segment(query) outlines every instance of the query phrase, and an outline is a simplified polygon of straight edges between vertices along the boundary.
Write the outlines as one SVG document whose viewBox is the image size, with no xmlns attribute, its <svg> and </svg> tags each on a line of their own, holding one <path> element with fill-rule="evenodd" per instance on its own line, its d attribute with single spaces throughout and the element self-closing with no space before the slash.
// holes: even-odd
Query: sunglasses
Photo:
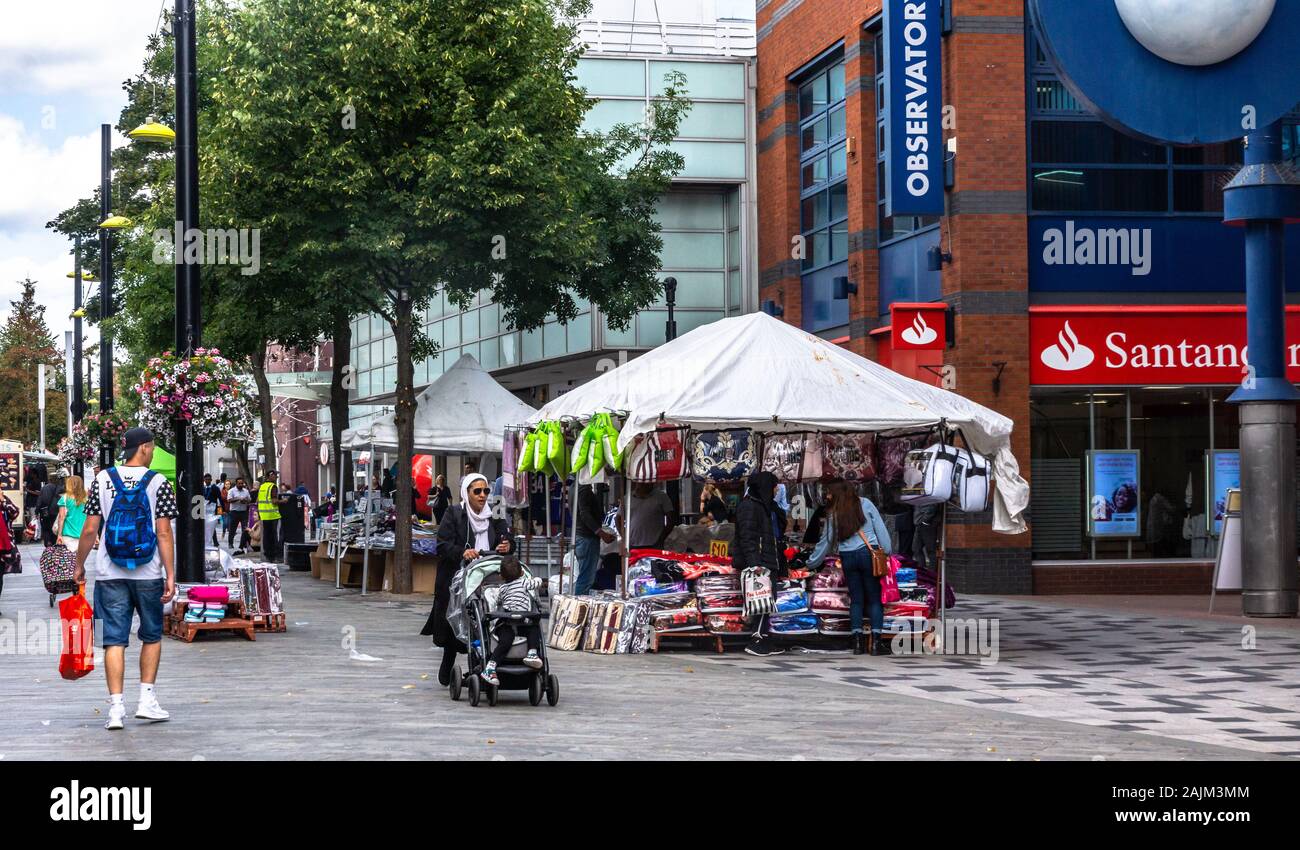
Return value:
<svg viewBox="0 0 1300 850">
<path fill-rule="evenodd" d="M 490 488 L 475 488 L 468 491 L 473 494 L 478 495 L 486 495 L 490 494 Z"/>
</svg>

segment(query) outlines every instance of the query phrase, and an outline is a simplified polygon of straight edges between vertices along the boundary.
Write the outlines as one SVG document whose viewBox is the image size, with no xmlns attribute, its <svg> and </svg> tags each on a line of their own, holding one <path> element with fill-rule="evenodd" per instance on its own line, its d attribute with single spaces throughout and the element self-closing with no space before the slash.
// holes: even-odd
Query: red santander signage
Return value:
<svg viewBox="0 0 1300 850">
<path fill-rule="evenodd" d="M 891 329 L 891 344 L 894 351 L 923 350 L 943 350 L 946 346 L 946 312 L 949 306 L 943 302 L 926 303 L 894 303 L 890 305 Z"/>
<path fill-rule="evenodd" d="M 1030 308 L 1031 383 L 1038 385 L 1238 385 L 1248 374 L 1247 324 L 1245 306 L 1055 306 Z M 1293 383 L 1300 383 L 1300 307 L 1288 307 L 1286 320 L 1288 376 Z"/>
</svg>

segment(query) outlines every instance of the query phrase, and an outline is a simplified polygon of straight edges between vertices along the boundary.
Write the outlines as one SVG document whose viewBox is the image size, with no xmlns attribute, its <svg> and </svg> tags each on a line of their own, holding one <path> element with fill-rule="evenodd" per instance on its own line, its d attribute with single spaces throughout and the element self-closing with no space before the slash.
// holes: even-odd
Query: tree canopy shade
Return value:
<svg viewBox="0 0 1300 850">
<path fill-rule="evenodd" d="M 576 317 L 580 302 L 592 302 L 620 327 L 658 295 L 659 238 L 654 206 L 684 162 L 667 148 L 687 107 L 680 77 L 673 78 L 644 127 L 622 126 L 605 135 L 585 135 L 580 128 L 589 103 L 574 77 L 581 46 L 566 19 L 590 11 L 584 0 L 247 0 L 222 29 L 219 77 L 212 93 L 221 136 L 240 150 L 223 176 L 232 190 L 268 204 L 257 217 L 286 240 L 272 248 L 294 257 L 300 276 L 294 286 L 314 292 L 316 274 L 300 274 L 309 261 L 323 282 L 345 281 L 349 299 L 386 317 L 397 341 L 398 515 L 394 591 L 409 592 L 412 427 L 414 410 L 413 363 L 435 350 L 412 319 L 439 291 L 463 306 L 480 290 L 488 290 L 507 323 L 518 329 L 535 328 L 551 314 L 563 321 Z"/>
</svg>

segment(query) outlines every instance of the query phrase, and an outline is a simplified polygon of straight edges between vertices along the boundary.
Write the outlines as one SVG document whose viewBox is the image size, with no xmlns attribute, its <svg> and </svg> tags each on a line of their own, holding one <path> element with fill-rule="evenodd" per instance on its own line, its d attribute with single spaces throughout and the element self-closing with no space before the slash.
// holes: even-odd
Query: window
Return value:
<svg viewBox="0 0 1300 850">
<path fill-rule="evenodd" d="M 1071 95 L 1036 42 L 1032 30 L 1027 30 L 1035 59 L 1027 98 L 1030 116 L 1030 207 L 1033 212 L 1076 214 L 1097 213 L 1222 216 L 1223 206 L 1222 189 L 1244 158 L 1241 141 L 1189 148 L 1155 144 L 1123 134 L 1096 119 Z"/>
<path fill-rule="evenodd" d="M 844 62 L 836 57 L 830 66 L 815 72 L 809 81 L 800 84 L 801 230 L 805 245 L 804 270 L 810 271 L 847 259 L 847 201 L 845 129 L 845 103 Z"/>
</svg>

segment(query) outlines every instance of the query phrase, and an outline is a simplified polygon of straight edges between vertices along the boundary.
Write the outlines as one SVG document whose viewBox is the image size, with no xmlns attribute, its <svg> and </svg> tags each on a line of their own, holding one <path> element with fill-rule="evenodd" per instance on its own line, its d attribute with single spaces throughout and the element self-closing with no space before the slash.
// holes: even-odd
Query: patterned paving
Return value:
<svg viewBox="0 0 1300 850">
<path fill-rule="evenodd" d="M 855 657 L 840 653 L 806 652 L 796 647 L 785 655 L 764 659 L 740 655 L 709 656 L 706 663 L 726 667 L 758 667 L 780 674 L 818 678 L 888 693 L 1120 731 L 1159 736 L 1262 753 L 1300 758 L 1300 635 L 1293 630 L 1269 629 L 1266 624 L 1256 627 L 1253 648 L 1247 648 L 1240 626 L 1210 622 L 1124 615 L 993 598 L 964 596 L 949 617 L 998 620 L 998 656 L 994 664 L 975 655 L 955 656 L 913 655 L 889 658 Z"/>
</svg>

